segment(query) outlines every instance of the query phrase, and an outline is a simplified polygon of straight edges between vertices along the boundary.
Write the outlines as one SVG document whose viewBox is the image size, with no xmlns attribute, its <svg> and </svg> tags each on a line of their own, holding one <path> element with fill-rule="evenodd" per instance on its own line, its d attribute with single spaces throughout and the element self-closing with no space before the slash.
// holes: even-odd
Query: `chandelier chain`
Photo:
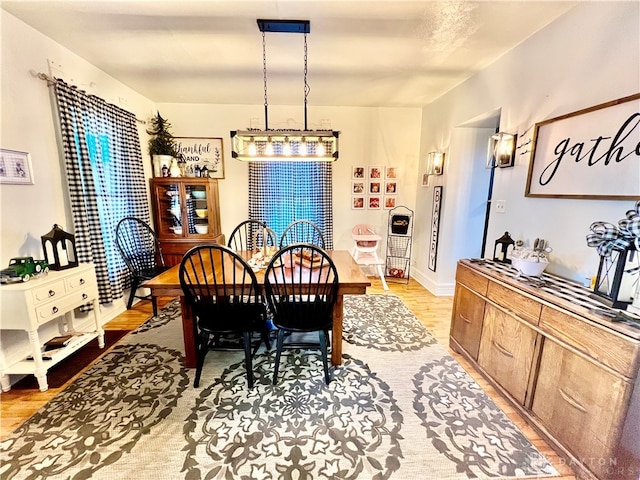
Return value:
<svg viewBox="0 0 640 480">
<path fill-rule="evenodd" d="M 307 39 L 307 35 L 308 34 L 304 33 L 304 130 L 306 131 L 308 130 L 307 119 L 307 103 L 308 95 L 310 90 L 309 85 L 307 80 L 308 66 L 308 52 Z"/>
<path fill-rule="evenodd" d="M 268 117 L 267 113 L 268 109 L 267 90 L 267 75 L 266 52 L 266 36 L 264 30 L 262 33 L 263 61 L 263 73 L 264 95 L 265 122 L 265 130 L 268 130 Z"/>
</svg>

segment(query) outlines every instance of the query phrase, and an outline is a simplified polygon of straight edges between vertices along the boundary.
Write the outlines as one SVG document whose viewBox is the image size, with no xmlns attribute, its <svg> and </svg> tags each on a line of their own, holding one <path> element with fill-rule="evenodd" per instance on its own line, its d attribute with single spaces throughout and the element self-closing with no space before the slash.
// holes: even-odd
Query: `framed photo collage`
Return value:
<svg viewBox="0 0 640 480">
<path fill-rule="evenodd" d="M 351 194 L 351 208 L 356 210 L 361 209 L 391 209 L 396 207 L 397 189 L 397 168 L 393 167 L 371 166 L 367 167 L 361 166 L 353 166 L 352 171 Z"/>
</svg>

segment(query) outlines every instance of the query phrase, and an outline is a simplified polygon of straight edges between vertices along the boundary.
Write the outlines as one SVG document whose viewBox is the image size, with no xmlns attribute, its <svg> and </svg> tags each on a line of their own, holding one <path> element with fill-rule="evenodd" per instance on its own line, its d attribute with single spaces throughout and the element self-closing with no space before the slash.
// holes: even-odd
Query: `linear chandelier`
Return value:
<svg viewBox="0 0 640 480">
<path fill-rule="evenodd" d="M 264 94 L 265 130 L 256 129 L 238 130 L 231 131 L 232 157 L 242 161 L 334 161 L 338 159 L 338 141 L 340 132 L 331 130 L 309 130 L 307 124 L 307 101 L 309 90 L 307 79 L 307 43 L 306 36 L 310 31 L 310 22 L 305 20 L 267 20 L 257 19 L 258 27 L 262 33 Z M 266 63 L 266 32 L 304 33 L 304 130 L 270 130 L 268 125 L 267 77 Z"/>
</svg>

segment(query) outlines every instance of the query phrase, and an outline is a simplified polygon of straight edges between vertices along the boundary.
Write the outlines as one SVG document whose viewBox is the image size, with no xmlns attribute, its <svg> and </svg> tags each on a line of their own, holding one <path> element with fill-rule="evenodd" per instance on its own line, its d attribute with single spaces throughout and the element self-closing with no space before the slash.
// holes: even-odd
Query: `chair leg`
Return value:
<svg viewBox="0 0 640 480">
<path fill-rule="evenodd" d="M 276 385 L 277 381 L 279 366 L 280 360 L 284 339 L 284 330 L 279 329 L 278 332 L 275 363 L 274 366 L 274 370 L 273 385 Z"/>
<path fill-rule="evenodd" d="M 248 380 L 248 385 L 249 389 L 253 389 L 253 383 L 252 360 L 252 354 L 251 337 L 249 332 L 245 331 L 243 334 L 244 345 L 245 355 L 245 364 L 246 372 Z"/>
<path fill-rule="evenodd" d="M 133 278 L 130 293 L 129 299 L 128 300 L 127 309 L 131 309 L 136 293 L 137 290 L 140 284 L 140 280 L 137 278 Z"/>
<path fill-rule="evenodd" d="M 200 387 L 199 386 L 200 379 L 203 368 L 205 358 L 208 351 L 208 338 L 204 339 L 201 333 L 198 337 L 197 353 L 197 360 L 196 373 L 194 381 L 194 388 Z"/>
<path fill-rule="evenodd" d="M 320 349 L 322 354 L 323 365 L 325 378 L 325 383 L 329 386 L 330 381 L 328 365 L 327 352 L 327 343 L 328 331 L 319 330 Z"/>
</svg>

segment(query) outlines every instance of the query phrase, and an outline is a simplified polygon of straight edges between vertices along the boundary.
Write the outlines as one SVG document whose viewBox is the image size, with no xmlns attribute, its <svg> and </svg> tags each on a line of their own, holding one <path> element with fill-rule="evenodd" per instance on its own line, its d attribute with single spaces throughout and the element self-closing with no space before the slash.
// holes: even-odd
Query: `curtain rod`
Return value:
<svg viewBox="0 0 640 480">
<path fill-rule="evenodd" d="M 47 82 L 47 86 L 51 86 L 56 84 L 56 79 L 42 72 L 36 72 L 36 71 L 32 69 L 28 71 L 32 76 L 39 79 Z M 136 121 L 141 124 L 145 124 L 148 123 L 144 120 L 138 119 L 136 116 Z"/>
</svg>

